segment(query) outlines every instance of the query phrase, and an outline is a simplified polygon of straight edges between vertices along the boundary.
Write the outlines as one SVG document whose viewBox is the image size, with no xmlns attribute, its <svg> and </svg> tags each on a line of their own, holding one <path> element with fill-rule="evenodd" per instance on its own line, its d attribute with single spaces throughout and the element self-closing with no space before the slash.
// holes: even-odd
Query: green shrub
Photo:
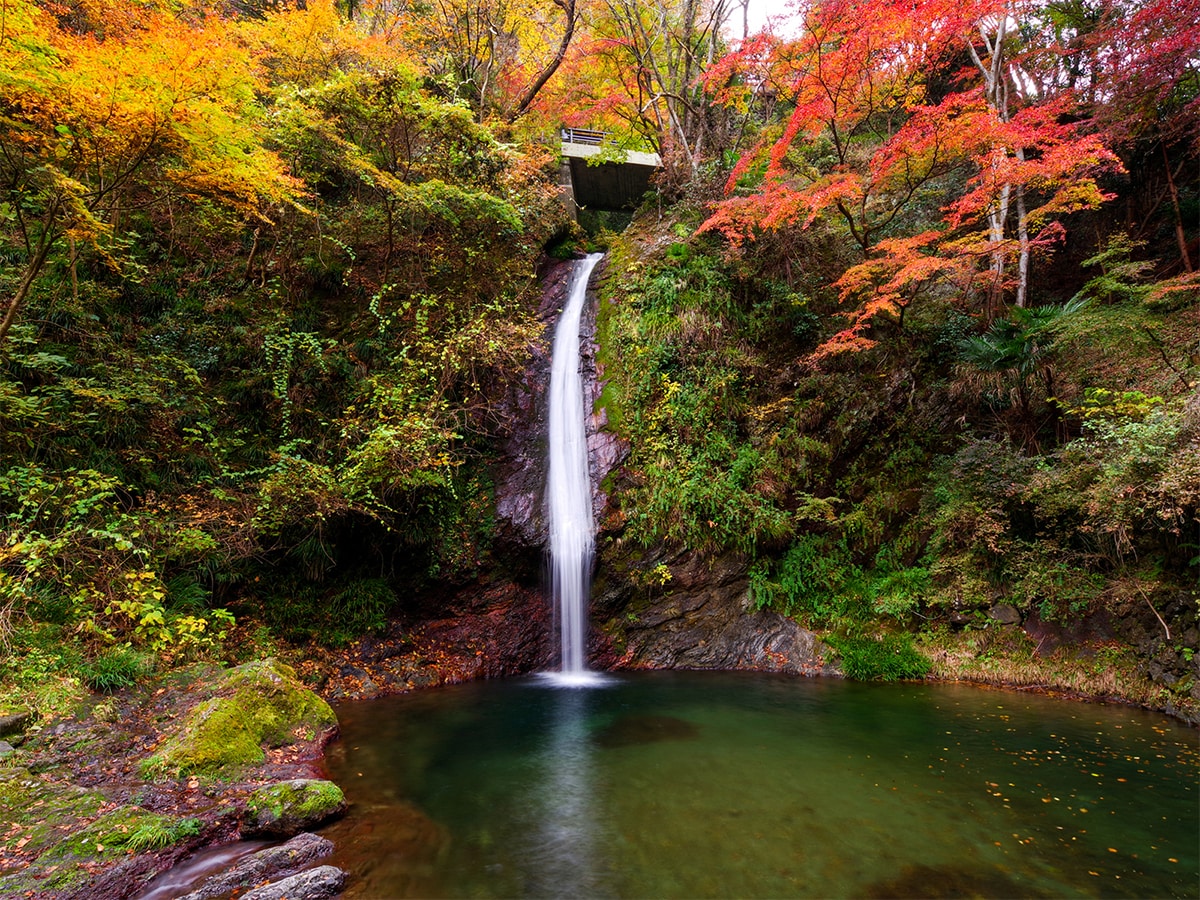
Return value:
<svg viewBox="0 0 1200 900">
<path fill-rule="evenodd" d="M 398 601 L 394 592 L 383 579 L 363 579 L 352 583 L 343 591 L 333 597 L 329 605 L 331 617 L 335 628 L 355 636 L 374 631 L 381 631 L 386 627 L 388 614 Z"/>
<path fill-rule="evenodd" d="M 867 587 L 867 595 L 875 612 L 902 620 L 919 607 L 931 590 L 931 576 L 928 568 L 918 567 L 910 567 L 892 571 L 875 572 Z"/>
<path fill-rule="evenodd" d="M 860 619 L 862 597 L 856 584 L 862 572 L 852 560 L 845 544 L 822 535 L 801 535 L 779 561 L 759 560 L 750 569 L 750 589 L 752 601 L 758 608 L 771 607 L 786 615 L 804 615 L 816 624 L 826 624 L 847 618 Z"/>
<path fill-rule="evenodd" d="M 846 678 L 863 681 L 890 681 L 923 679 L 931 669 L 931 662 L 916 649 L 911 635 L 905 633 L 876 636 L 832 636 L 824 639 L 842 656 L 841 667 Z"/>
<path fill-rule="evenodd" d="M 85 683 L 94 690 L 109 693 L 134 686 L 143 675 L 147 674 L 148 669 L 142 656 L 126 646 L 110 650 L 83 665 L 82 673 Z"/>
<path fill-rule="evenodd" d="M 158 818 L 144 820 L 129 836 L 123 843 L 126 848 L 136 853 L 170 846 L 186 838 L 198 836 L 203 828 L 199 819 L 191 818 L 172 821 Z"/>
</svg>

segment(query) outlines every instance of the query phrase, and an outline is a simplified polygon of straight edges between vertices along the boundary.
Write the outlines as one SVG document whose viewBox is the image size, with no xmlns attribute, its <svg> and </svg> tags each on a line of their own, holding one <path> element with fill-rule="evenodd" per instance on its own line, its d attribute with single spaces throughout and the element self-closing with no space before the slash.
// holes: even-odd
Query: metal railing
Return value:
<svg viewBox="0 0 1200 900">
<path fill-rule="evenodd" d="M 586 129 L 564 127 L 560 130 L 562 143 L 570 143 L 594 146 L 600 146 L 609 134 L 608 132 Z"/>
</svg>

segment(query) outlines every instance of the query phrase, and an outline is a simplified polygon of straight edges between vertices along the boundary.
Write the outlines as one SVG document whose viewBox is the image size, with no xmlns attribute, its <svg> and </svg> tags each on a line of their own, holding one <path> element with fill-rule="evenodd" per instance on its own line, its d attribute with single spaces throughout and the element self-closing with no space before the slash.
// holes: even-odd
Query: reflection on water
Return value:
<svg viewBox="0 0 1200 900">
<path fill-rule="evenodd" d="M 348 897 L 761 897 L 1010 896 L 1194 897 L 1200 873 L 1196 733 L 1162 717 L 1136 710 L 951 686 L 883 686 L 736 674 L 650 673 L 609 678 L 601 689 L 567 689 L 534 679 L 479 684 L 339 707 L 344 739 L 331 750 L 331 773 L 354 803 L 349 817 L 324 832 L 339 845 L 334 861 L 352 873 Z"/>
<path fill-rule="evenodd" d="M 597 805 L 593 782 L 593 751 L 587 728 L 587 708 L 592 691 L 573 689 L 555 690 L 548 701 L 551 716 L 544 750 L 538 754 L 535 766 L 542 778 L 531 791 L 526 832 L 533 841 L 524 854 L 529 861 L 529 880 L 525 895 L 533 897 L 598 897 L 608 895 L 597 860 L 598 834 L 604 815 Z"/>
</svg>

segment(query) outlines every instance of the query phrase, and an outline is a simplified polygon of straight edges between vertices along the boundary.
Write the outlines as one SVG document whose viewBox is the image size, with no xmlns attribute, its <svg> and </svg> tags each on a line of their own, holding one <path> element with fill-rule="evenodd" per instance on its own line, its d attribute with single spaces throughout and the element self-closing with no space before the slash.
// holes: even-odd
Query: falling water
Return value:
<svg viewBox="0 0 1200 900">
<path fill-rule="evenodd" d="M 548 494 L 552 590 L 560 623 L 561 651 L 561 674 L 569 679 L 585 677 L 586 611 L 593 554 L 593 524 L 582 381 L 580 370 L 580 321 L 590 275 L 602 254 L 591 254 L 575 264 L 570 291 L 557 328 L 553 346 L 549 402 L 549 465 Z"/>
</svg>

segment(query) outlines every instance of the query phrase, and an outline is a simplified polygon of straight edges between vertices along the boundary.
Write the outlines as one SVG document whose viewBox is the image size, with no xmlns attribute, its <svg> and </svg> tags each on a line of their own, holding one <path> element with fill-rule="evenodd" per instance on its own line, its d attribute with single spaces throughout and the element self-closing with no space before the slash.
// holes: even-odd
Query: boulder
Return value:
<svg viewBox="0 0 1200 900">
<path fill-rule="evenodd" d="M 292 836 L 345 813 L 347 805 L 343 792 L 334 782 L 316 779 L 293 779 L 264 787 L 253 792 L 247 802 L 247 815 L 242 830 L 243 836 L 264 837 Z"/>
<path fill-rule="evenodd" d="M 213 775 L 232 774 L 228 771 L 265 760 L 264 746 L 279 747 L 298 739 L 312 739 L 325 730 L 336 727 L 336 717 L 326 702 L 298 681 L 293 669 L 272 659 L 248 663 L 226 672 L 216 685 L 213 696 L 194 707 L 183 722 L 167 738 L 159 751 L 145 763 L 145 775 L 165 774 L 176 776 L 192 772 Z"/>
<path fill-rule="evenodd" d="M 325 865 L 308 870 L 258 888 L 242 895 L 242 900 L 328 900 L 341 892 L 345 884 L 346 876 L 342 870 L 332 866 Z"/>
<path fill-rule="evenodd" d="M 1016 625 L 1021 623 L 1021 613 L 1016 607 L 1010 604 L 1001 603 L 993 606 L 989 611 L 989 617 L 993 620 L 1001 624 L 1008 625 Z"/>
<path fill-rule="evenodd" d="M 0 738 L 8 738 L 14 736 L 22 735 L 36 719 L 36 714 L 30 711 L 20 711 L 15 713 L 0 716 Z"/>
</svg>

